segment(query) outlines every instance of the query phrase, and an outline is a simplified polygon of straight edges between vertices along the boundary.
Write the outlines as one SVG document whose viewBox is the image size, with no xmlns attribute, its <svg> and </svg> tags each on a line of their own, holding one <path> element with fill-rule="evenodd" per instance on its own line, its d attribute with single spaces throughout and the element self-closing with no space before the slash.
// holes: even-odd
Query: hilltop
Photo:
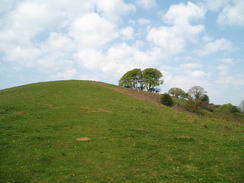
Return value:
<svg viewBox="0 0 244 183">
<path fill-rule="evenodd" d="M 0 182 L 31 182 L 35 183 L 42 182 L 178 182 L 242 182 L 242 148 L 243 127 L 240 123 L 218 119 L 199 116 L 189 113 L 179 111 L 159 104 L 160 95 L 126 89 L 104 83 L 88 81 L 61 81 L 38 83 L 8 89 L 0 91 L 0 149 Z"/>
</svg>

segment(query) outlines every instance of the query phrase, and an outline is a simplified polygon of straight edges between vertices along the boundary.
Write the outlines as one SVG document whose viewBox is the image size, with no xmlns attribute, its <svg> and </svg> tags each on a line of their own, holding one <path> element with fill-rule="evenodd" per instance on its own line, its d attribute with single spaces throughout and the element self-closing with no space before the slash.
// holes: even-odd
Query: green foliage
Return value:
<svg viewBox="0 0 244 183">
<path fill-rule="evenodd" d="M 162 95 L 161 100 L 161 104 L 172 107 L 174 104 L 172 98 L 169 94 L 165 93 L 163 94 Z"/>
<path fill-rule="evenodd" d="M 204 96 L 199 99 L 207 104 L 209 104 L 209 99 L 208 95 L 204 94 L 206 95 L 202 95 Z"/>
<path fill-rule="evenodd" d="M 190 88 L 188 92 L 189 96 L 190 96 L 195 100 L 201 100 L 202 97 L 207 93 L 202 87 L 198 86 L 195 86 L 191 88 L 191 90 Z"/>
<path fill-rule="evenodd" d="M 143 88 L 143 84 L 142 73 L 141 69 L 135 69 L 131 70 L 125 73 L 119 81 L 119 86 L 130 88 L 133 88 L 142 90 Z"/>
<path fill-rule="evenodd" d="M 150 92 L 155 92 L 155 87 L 160 85 L 163 84 L 163 80 L 159 80 L 163 77 L 162 73 L 158 70 L 154 68 L 148 68 L 144 70 L 143 69 L 142 73 L 145 89 Z"/>
<path fill-rule="evenodd" d="M 131 70 L 124 74 L 120 80 L 119 81 L 119 86 L 136 89 L 143 90 L 145 89 L 150 92 L 159 92 L 159 89 L 154 87 L 161 85 L 163 82 L 164 81 L 160 80 L 163 76 L 161 72 L 156 69 L 152 68 L 148 68 L 142 71 L 140 70 L 142 69 L 135 69 Z"/>
<path fill-rule="evenodd" d="M 201 101 L 196 101 L 191 98 L 189 98 L 189 100 L 185 103 L 184 103 L 182 107 L 186 110 L 190 112 L 193 112 L 198 113 L 200 111 L 201 107 Z"/>
<path fill-rule="evenodd" d="M 237 107 L 229 103 L 227 104 L 222 105 L 215 109 L 215 112 L 224 113 L 233 113 L 240 112 Z"/>
<path fill-rule="evenodd" d="M 240 147 L 243 136 L 243 126 L 232 120 L 220 120 L 178 111 L 170 108 L 136 99 L 115 91 L 118 87 L 102 83 L 83 81 L 59 81 L 33 84 L 4 90 L 0 94 L 0 127 L 0 178 L 0 182 L 37 183 L 53 182 L 68 183 L 84 182 L 89 183 L 104 182 L 108 183 L 145 182 L 164 182 L 168 183 L 175 182 L 243 182 L 243 173 L 242 169 L 243 151 Z M 90 142 L 76 141 L 82 137 L 90 137 Z"/>
<path fill-rule="evenodd" d="M 167 92 L 173 96 L 175 96 L 177 98 L 180 96 L 184 96 L 185 98 L 184 94 L 185 94 L 184 90 L 183 90 L 180 88 L 172 88 Z"/>
</svg>

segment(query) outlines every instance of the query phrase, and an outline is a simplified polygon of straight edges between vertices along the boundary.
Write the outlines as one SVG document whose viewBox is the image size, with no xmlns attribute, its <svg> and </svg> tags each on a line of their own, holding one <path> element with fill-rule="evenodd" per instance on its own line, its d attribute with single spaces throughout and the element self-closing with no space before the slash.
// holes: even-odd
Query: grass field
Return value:
<svg viewBox="0 0 244 183">
<path fill-rule="evenodd" d="M 193 114 L 182 112 L 154 103 L 137 99 L 117 91 L 118 87 L 101 83 L 86 81 L 59 81 L 27 85 L 0 91 L 0 183 L 71 183 L 90 183 L 94 182 L 105 183 L 124 183 L 191 182 L 217 183 L 222 182 L 244 182 L 243 175 L 243 126 L 240 122 L 228 121 L 198 116 Z"/>
</svg>

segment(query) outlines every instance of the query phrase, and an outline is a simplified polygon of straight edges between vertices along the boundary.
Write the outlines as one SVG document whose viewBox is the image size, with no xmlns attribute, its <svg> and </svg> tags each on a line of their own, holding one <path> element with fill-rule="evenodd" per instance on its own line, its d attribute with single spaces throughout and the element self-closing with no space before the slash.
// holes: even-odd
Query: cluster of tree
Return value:
<svg viewBox="0 0 244 183">
<path fill-rule="evenodd" d="M 185 91 L 180 88 L 171 88 L 168 92 L 168 94 L 163 94 L 161 99 L 161 103 L 168 106 L 174 106 L 173 101 L 171 97 L 172 96 L 179 99 L 184 99 L 182 100 L 186 101 L 183 106 L 186 110 L 193 112 L 195 112 L 199 111 L 199 109 L 208 107 L 209 102 L 209 98 L 207 95 L 207 93 L 202 87 L 198 86 L 194 86 L 186 93 Z"/>
<path fill-rule="evenodd" d="M 180 88 L 172 88 L 168 91 L 168 95 L 169 94 L 177 98 L 188 99 L 193 99 L 197 101 L 204 101 L 209 102 L 209 98 L 206 93 L 207 93 L 202 87 L 198 86 L 195 86 L 190 89 L 189 90 L 187 94 L 184 90 L 183 90 Z"/>
<path fill-rule="evenodd" d="M 168 106 L 173 106 L 174 104 L 172 98 L 170 98 L 171 96 L 176 98 L 178 102 L 183 100 L 180 107 L 183 107 L 185 110 L 193 112 L 200 113 L 203 109 L 211 112 L 224 113 L 233 113 L 244 112 L 244 100 L 240 103 L 239 107 L 229 104 L 219 105 L 209 104 L 209 98 L 206 91 L 202 87 L 198 86 L 195 86 L 190 89 L 189 89 L 187 93 L 183 90 L 180 88 L 171 88 L 168 92 L 168 94 L 163 94 L 161 99 L 161 103 Z"/>
<path fill-rule="evenodd" d="M 160 79 L 163 77 L 162 73 L 158 70 L 154 68 L 148 68 L 143 70 L 139 69 L 134 69 L 127 72 L 123 75 L 119 81 L 119 86 L 141 90 L 145 90 L 151 92 L 160 92 L 158 91 L 160 90 L 155 87 L 163 84 L 163 80 Z"/>
<path fill-rule="evenodd" d="M 161 103 L 168 106 L 174 106 L 174 101 L 182 101 L 179 107 L 183 107 L 185 110 L 193 112 L 199 112 L 203 109 L 213 112 L 213 111 L 220 112 L 220 111 L 224 112 L 228 111 L 231 113 L 244 112 L 244 99 L 238 107 L 234 106 L 230 104 L 226 104 L 221 106 L 217 106 L 209 103 L 209 98 L 206 91 L 200 86 L 194 86 L 186 92 L 180 88 L 172 88 L 166 93 L 162 94 Z M 163 83 L 163 79 L 162 81 L 163 74 L 158 70 L 154 68 L 147 68 L 143 70 L 137 68 L 129 71 L 124 74 L 119 81 L 119 86 L 136 89 L 141 90 L 145 90 L 151 92 L 159 92 L 159 88 L 155 88 Z M 173 99 L 172 97 L 176 98 L 177 100 Z"/>
</svg>

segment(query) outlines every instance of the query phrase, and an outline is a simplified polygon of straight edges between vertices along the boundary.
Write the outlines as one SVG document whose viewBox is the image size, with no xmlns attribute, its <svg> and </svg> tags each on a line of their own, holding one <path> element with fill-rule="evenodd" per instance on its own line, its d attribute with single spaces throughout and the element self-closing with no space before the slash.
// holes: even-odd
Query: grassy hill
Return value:
<svg viewBox="0 0 244 183">
<path fill-rule="evenodd" d="M 243 149 L 243 126 L 237 122 L 227 121 L 204 117 L 177 111 L 173 109 L 157 104 L 158 96 L 151 94 L 129 90 L 102 83 L 86 81 L 59 81 L 26 85 L 0 91 L 0 183 L 9 183 L 50 183 L 83 182 L 88 183 L 95 182 L 108 183 L 161 182 L 243 182 L 243 161 L 242 157 Z"/>
</svg>

